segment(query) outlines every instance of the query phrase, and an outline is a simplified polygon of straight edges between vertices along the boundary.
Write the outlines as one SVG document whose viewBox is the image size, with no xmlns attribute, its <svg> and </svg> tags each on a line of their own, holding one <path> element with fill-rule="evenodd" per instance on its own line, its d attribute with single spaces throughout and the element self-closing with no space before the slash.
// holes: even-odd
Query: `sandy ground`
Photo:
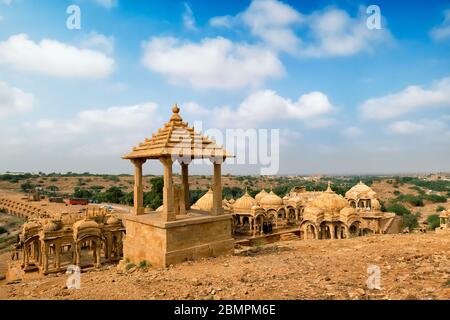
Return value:
<svg viewBox="0 0 450 320">
<path fill-rule="evenodd" d="M 188 262 L 165 269 L 150 268 L 144 271 L 136 267 L 125 272 L 117 270 L 116 266 L 107 266 L 100 270 L 87 271 L 81 274 L 81 290 L 66 290 L 67 275 L 63 274 L 11 284 L 4 282 L 0 284 L 0 299 L 450 299 L 450 234 L 429 234 L 381 235 L 343 240 L 298 240 L 282 242 L 254 248 L 249 252 L 193 262 Z M 368 290 L 367 285 L 368 274 L 367 269 L 371 265 L 379 266 L 381 273 L 381 290 Z"/>
</svg>

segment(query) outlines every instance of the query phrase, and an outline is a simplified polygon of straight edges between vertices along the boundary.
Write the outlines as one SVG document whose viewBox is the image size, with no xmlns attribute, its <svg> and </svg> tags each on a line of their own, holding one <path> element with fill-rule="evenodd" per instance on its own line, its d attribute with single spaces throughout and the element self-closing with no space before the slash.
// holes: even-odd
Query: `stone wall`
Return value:
<svg viewBox="0 0 450 320">
<path fill-rule="evenodd" d="M 231 215 L 192 217 L 186 218 L 170 222 L 162 223 L 159 218 L 159 214 L 152 213 L 147 215 L 126 217 L 126 224 L 127 234 L 124 243 L 124 258 L 138 265 L 142 261 L 148 261 L 154 266 L 163 267 L 189 260 L 196 260 L 205 257 L 213 257 L 233 252 L 234 240 L 232 237 L 231 222 Z"/>
</svg>

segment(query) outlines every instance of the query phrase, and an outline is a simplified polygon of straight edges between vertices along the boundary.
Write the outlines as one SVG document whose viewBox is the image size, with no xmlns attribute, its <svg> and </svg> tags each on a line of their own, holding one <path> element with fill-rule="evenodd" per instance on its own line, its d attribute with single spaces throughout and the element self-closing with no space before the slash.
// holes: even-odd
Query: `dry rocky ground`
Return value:
<svg viewBox="0 0 450 320">
<path fill-rule="evenodd" d="M 120 271 L 113 265 L 81 273 L 81 290 L 69 290 L 65 288 L 67 278 L 65 274 L 53 275 L 38 279 L 31 279 L 16 283 L 0 283 L 0 299 L 450 299 L 450 235 L 429 233 L 425 234 L 391 235 L 381 235 L 343 240 L 317 240 L 286 241 L 253 248 L 246 252 L 217 258 L 185 263 L 164 269 L 150 268 L 146 270 L 135 267 L 125 271 Z M 368 265 L 378 265 L 381 270 L 381 290 L 368 290 L 366 283 L 368 275 L 367 270 Z"/>
</svg>

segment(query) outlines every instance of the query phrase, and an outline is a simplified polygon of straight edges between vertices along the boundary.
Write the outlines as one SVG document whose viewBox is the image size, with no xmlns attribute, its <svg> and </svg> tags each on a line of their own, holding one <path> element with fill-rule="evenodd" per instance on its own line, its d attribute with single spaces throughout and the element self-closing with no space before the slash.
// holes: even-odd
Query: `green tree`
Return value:
<svg viewBox="0 0 450 320">
<path fill-rule="evenodd" d="M 386 211 L 394 213 L 400 216 L 408 215 L 411 214 L 410 210 L 403 205 L 402 204 L 394 203 L 396 204 L 392 204 L 387 207 L 386 206 Z"/>
<path fill-rule="evenodd" d="M 413 229 L 418 227 L 418 220 L 420 217 L 420 213 L 418 212 L 414 214 L 409 214 L 403 215 L 403 227 L 406 228 Z"/>
<path fill-rule="evenodd" d="M 440 226 L 440 220 L 439 215 L 435 214 L 433 214 L 429 216 L 428 215 L 427 220 L 430 230 L 431 229 L 433 230 Z"/>
</svg>

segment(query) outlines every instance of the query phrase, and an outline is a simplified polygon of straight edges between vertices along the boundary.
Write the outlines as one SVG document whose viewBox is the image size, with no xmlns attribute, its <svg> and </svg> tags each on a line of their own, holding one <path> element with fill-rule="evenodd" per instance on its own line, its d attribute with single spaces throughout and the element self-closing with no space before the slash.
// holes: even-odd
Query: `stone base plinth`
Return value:
<svg viewBox="0 0 450 320">
<path fill-rule="evenodd" d="M 172 222 L 161 222 L 161 213 L 152 213 L 139 216 L 133 215 L 125 216 L 126 230 L 126 236 L 124 242 L 124 259 L 132 262 L 137 265 L 143 261 L 150 262 L 152 266 L 159 267 L 163 267 L 189 260 L 194 260 L 205 257 L 217 256 L 232 253 L 234 246 L 234 239 L 232 238 L 231 221 L 232 217 L 228 214 L 218 216 L 202 215 L 177 217 L 177 220 Z"/>
</svg>

